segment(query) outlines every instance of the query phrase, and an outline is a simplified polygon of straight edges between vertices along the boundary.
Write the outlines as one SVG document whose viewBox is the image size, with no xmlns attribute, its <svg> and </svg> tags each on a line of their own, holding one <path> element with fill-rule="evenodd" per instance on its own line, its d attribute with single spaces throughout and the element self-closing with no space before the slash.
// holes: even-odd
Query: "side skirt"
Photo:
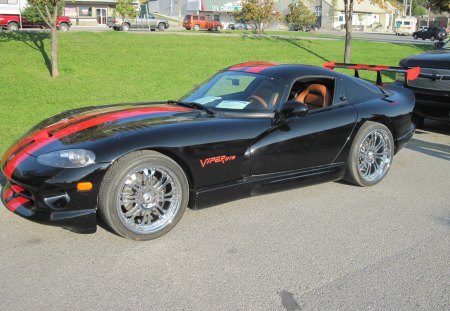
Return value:
<svg viewBox="0 0 450 311">
<path fill-rule="evenodd" d="M 191 190 L 189 206 L 193 209 L 199 209 L 257 195 L 287 190 L 291 189 L 320 183 L 338 180 L 343 178 L 345 171 L 345 163 L 336 163 L 311 169 L 307 169 L 270 174 L 261 175 L 248 177 L 228 183 L 206 188 L 196 189 Z"/>
</svg>

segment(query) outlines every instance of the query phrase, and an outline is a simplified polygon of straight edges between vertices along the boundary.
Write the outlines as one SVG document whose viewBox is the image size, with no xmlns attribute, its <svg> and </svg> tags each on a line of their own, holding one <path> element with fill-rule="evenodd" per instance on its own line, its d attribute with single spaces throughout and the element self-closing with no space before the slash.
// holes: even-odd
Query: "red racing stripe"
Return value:
<svg viewBox="0 0 450 311">
<path fill-rule="evenodd" d="M 15 212 L 16 209 L 26 203 L 31 201 L 23 197 L 18 197 L 12 200 L 7 203 L 6 202 L 7 207 L 11 212 Z"/>
<path fill-rule="evenodd" d="M 38 130 L 30 134 L 25 137 L 17 144 L 10 149 L 4 156 L 0 162 L 3 163 L 14 153 L 19 149 L 29 143 L 33 141 L 44 139 L 49 137 L 49 132 L 58 128 L 66 126 L 82 120 L 87 119 L 100 114 L 105 113 L 111 112 L 119 110 L 123 110 L 123 107 L 114 107 L 114 109 L 107 109 L 103 108 L 99 111 L 91 112 L 83 115 L 79 115 L 74 117 L 70 119 L 64 119 L 57 122 L 43 129 Z"/>
<path fill-rule="evenodd" d="M 101 116 L 75 124 L 56 132 L 52 136 L 45 140 L 38 141 L 23 148 L 12 160 L 8 162 L 5 168 L 5 174 L 7 178 L 11 178 L 12 175 L 17 166 L 30 155 L 47 145 L 59 139 L 95 126 L 108 122 L 132 117 L 165 112 L 175 112 L 188 111 L 191 109 L 178 107 L 170 108 L 163 108 L 147 107 L 145 108 L 129 111 L 123 111 Z"/>
</svg>

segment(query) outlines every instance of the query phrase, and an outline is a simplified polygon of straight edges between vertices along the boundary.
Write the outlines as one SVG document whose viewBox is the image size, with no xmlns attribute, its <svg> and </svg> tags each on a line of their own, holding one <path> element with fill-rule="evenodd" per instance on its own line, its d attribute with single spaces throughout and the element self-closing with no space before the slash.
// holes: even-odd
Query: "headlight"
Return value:
<svg viewBox="0 0 450 311">
<path fill-rule="evenodd" d="M 55 167 L 70 168 L 75 168 L 84 167 L 94 163 L 95 159 L 95 155 L 92 151 L 81 149 L 73 149 L 69 150 L 62 150 L 56 151 L 41 155 L 37 159 L 38 162 L 42 164 Z"/>
<path fill-rule="evenodd" d="M 405 73 L 397 72 L 395 76 L 395 80 L 399 82 L 405 83 Z"/>
</svg>

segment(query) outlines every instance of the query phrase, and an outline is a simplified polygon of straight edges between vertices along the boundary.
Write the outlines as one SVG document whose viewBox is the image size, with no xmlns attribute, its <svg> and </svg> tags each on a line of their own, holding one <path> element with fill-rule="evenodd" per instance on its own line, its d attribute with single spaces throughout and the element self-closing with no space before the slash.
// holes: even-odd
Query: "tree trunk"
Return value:
<svg viewBox="0 0 450 311">
<path fill-rule="evenodd" d="M 351 48 L 352 38 L 352 27 L 353 5 L 353 0 L 344 0 L 345 10 L 345 26 L 346 32 L 345 41 L 344 62 L 346 63 L 350 63 Z"/>
<path fill-rule="evenodd" d="M 51 74 L 53 78 L 55 78 L 59 76 L 58 64 L 57 53 L 57 29 L 55 24 L 54 23 L 51 27 Z"/>
</svg>

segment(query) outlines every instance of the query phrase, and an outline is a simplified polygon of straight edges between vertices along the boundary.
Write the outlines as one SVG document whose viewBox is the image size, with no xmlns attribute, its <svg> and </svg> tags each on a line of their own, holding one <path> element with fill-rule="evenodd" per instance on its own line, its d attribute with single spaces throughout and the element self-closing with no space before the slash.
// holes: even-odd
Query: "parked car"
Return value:
<svg viewBox="0 0 450 311">
<path fill-rule="evenodd" d="M 183 27 L 188 30 L 192 29 L 196 31 L 201 30 L 214 30 L 219 31 L 223 29 L 223 25 L 218 21 L 214 20 L 211 16 L 200 14 L 196 14 L 198 15 L 186 15 L 184 18 L 183 23 Z"/>
<path fill-rule="evenodd" d="M 135 18 L 127 18 L 123 19 L 120 17 L 107 17 L 107 26 L 116 30 L 128 31 L 131 29 L 147 29 L 153 31 L 157 29 L 160 31 L 164 31 L 165 29 L 169 28 L 169 24 L 168 19 L 164 18 L 158 18 L 154 16 L 154 15 L 150 13 L 146 13 L 145 15 L 141 15 Z"/>
<path fill-rule="evenodd" d="M 437 39 L 441 41 L 446 39 L 448 35 L 445 29 L 444 28 L 430 27 L 428 28 L 422 29 L 413 33 L 412 35 L 414 39 L 418 39 L 421 38 L 422 40 L 429 39 L 433 41 Z"/>
<path fill-rule="evenodd" d="M 450 122 L 450 40 L 445 43 L 441 42 L 435 43 L 436 49 L 432 51 L 410 56 L 402 59 L 399 65 L 405 68 L 420 66 L 421 72 L 417 79 L 405 83 L 402 75 L 397 75 L 397 79 L 407 87 L 411 89 L 414 93 L 416 98 L 416 104 L 414 109 L 413 120 L 418 128 L 422 128 L 425 118 Z"/>
<path fill-rule="evenodd" d="M 22 24 L 22 28 L 46 28 L 48 27 L 45 23 L 41 22 L 32 22 L 28 20 L 22 16 L 22 20 L 20 17 L 20 15 L 0 14 L 0 30 L 5 29 L 9 31 L 16 31 L 20 29 L 20 21 L 21 19 Z M 57 17 L 56 26 L 58 30 L 63 31 L 68 31 L 72 24 L 70 17 L 64 16 Z"/>
<path fill-rule="evenodd" d="M 181 218 L 187 206 L 195 209 L 259 194 L 312 184 L 343 179 L 360 186 L 372 186 L 383 180 L 390 168 L 395 154 L 409 141 L 415 131 L 410 119 L 414 104 L 414 94 L 401 86 L 378 85 L 325 68 L 296 64 L 277 64 L 266 62 L 248 62 L 228 67 L 177 101 L 113 105 L 82 108 L 61 113 L 41 122 L 34 127 L 6 152 L 0 163 L 7 181 L 2 198 L 8 210 L 28 219 L 88 233 L 96 232 L 97 211 L 117 234 L 135 240 L 146 240 L 156 238 L 170 231 Z M 410 78 L 417 68 L 408 70 L 379 66 L 357 65 L 358 69 L 402 71 Z M 324 187 L 322 195 L 334 195 Z M 327 63 L 326 67 L 332 69 L 339 64 Z"/>
<path fill-rule="evenodd" d="M 230 23 L 228 26 L 229 29 L 234 30 L 247 30 L 248 28 L 247 24 L 243 23 Z"/>
</svg>

